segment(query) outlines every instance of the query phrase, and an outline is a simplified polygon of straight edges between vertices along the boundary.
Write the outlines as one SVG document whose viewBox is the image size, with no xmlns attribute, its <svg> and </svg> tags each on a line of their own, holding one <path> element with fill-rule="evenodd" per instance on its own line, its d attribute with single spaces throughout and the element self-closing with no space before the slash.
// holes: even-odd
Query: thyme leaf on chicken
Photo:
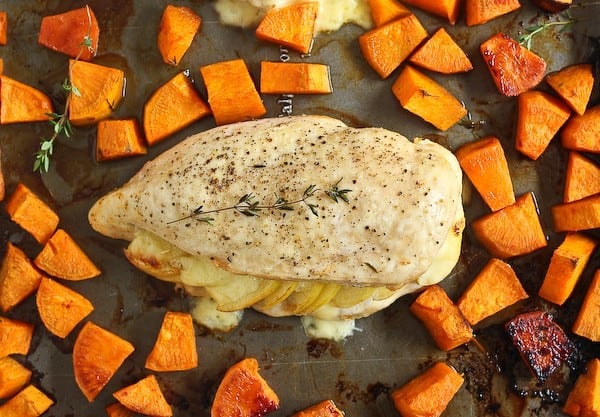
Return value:
<svg viewBox="0 0 600 417">
<path fill-rule="evenodd" d="M 576 20 L 567 12 L 563 12 L 560 16 L 559 20 L 547 22 L 533 26 L 529 27 L 524 30 L 527 32 L 519 36 L 519 43 L 525 47 L 530 50 L 532 46 L 533 38 L 538 35 L 544 31 L 552 27 L 557 26 L 562 26 L 560 31 L 563 32 L 569 30 L 571 26 Z"/>
</svg>

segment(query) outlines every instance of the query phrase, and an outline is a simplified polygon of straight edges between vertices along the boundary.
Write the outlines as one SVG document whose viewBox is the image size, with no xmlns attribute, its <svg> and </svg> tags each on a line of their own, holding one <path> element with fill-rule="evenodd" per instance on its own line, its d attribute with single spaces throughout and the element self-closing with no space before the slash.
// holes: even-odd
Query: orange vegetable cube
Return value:
<svg viewBox="0 0 600 417">
<path fill-rule="evenodd" d="M 25 253 L 21 250 L 9 242 L 7 245 L 7 250 L 0 269 L 0 307 L 5 313 L 34 293 L 38 287 L 42 279 L 42 275 L 33 265 Z"/>
<path fill-rule="evenodd" d="M 501 16 L 509 13 L 520 8 L 521 6 L 518 0 L 466 0 L 465 2 L 466 22 L 467 26 L 479 25 Z"/>
<path fill-rule="evenodd" d="M 332 92 L 330 73 L 328 65 L 311 63 L 304 63 L 275 62 L 263 61 L 261 63 L 260 92 L 264 94 L 328 94 Z"/>
<path fill-rule="evenodd" d="M 332 400 L 324 400 L 304 410 L 298 412 L 292 415 L 292 417 L 344 417 L 344 412 L 339 409 Z"/>
<path fill-rule="evenodd" d="M 0 406 L 0 417 L 39 417 L 51 407 L 55 402 L 37 388 L 32 385 L 29 385 L 21 391 L 15 396 Z"/>
<path fill-rule="evenodd" d="M 319 7 L 317 2 L 312 2 L 298 2 L 285 7 L 269 9 L 259 24 L 255 32 L 258 39 L 282 45 L 293 49 L 305 54 L 309 53 L 311 48 L 315 31 L 315 25 Z"/>
<path fill-rule="evenodd" d="M 525 91 L 518 96 L 518 116 L 515 137 L 515 145 L 516 149 L 535 161 L 545 150 L 552 139 L 569 118 L 571 112 L 567 105 L 560 100 L 546 93 L 539 91 Z"/>
<path fill-rule="evenodd" d="M 570 416 L 575 417 L 592 417 L 600 415 L 600 359 L 594 358 L 588 362 L 586 372 L 580 375 L 576 381 L 574 386 L 568 396 L 564 406 L 563 411 Z"/>
<path fill-rule="evenodd" d="M 576 334 L 596 342 L 600 342 L 600 316 L 598 312 L 600 308 L 600 270 L 597 270 L 588 289 L 585 297 L 577 317 L 572 326 L 572 331 Z"/>
<path fill-rule="evenodd" d="M 458 308 L 439 285 L 432 285 L 423 291 L 410 306 L 410 310 L 415 316 L 421 320 L 433 338 L 437 346 L 444 351 L 448 351 L 468 342 L 473 338 L 473 334 L 472 329 Z"/>
<path fill-rule="evenodd" d="M 106 407 L 105 409 L 107 413 L 108 417 L 135 417 L 138 415 L 134 411 L 130 410 L 118 402 L 115 402 Z"/>
<path fill-rule="evenodd" d="M 66 12 L 50 16 L 44 16 L 42 19 L 38 39 L 39 44 L 58 52 L 65 54 L 73 58 L 77 58 L 85 61 L 89 61 L 93 59 L 97 53 L 99 38 L 99 26 L 96 18 L 92 10 L 88 5 L 81 8 L 70 10 Z M 83 43 L 89 38 L 90 45 L 87 48 Z"/>
<path fill-rule="evenodd" d="M 551 208 L 554 226 L 554 230 L 558 232 L 569 231 L 575 231 L 595 229 L 600 227 L 600 194 L 596 194 L 576 201 L 556 205 Z"/>
<path fill-rule="evenodd" d="M 117 159 L 131 156 L 144 155 L 147 151 L 139 124 L 135 118 L 130 119 L 112 120 L 103 120 L 98 123 L 97 127 L 96 150 L 96 161 L 103 161 Z"/>
<path fill-rule="evenodd" d="M 148 145 L 152 146 L 178 131 L 207 116 L 211 113 L 209 106 L 202 98 L 194 86 L 187 72 L 180 72 L 166 83 L 158 88 L 144 105 L 143 120 L 143 127 Z"/>
<path fill-rule="evenodd" d="M 152 350 L 146 360 L 145 367 L 155 371 L 177 371 L 193 369 L 198 366 L 198 358 L 193 320 L 191 315 L 186 313 L 171 312 L 167 312 L 165 316 L 156 341 Z"/>
<path fill-rule="evenodd" d="M 591 95 L 594 84 L 594 78 L 592 72 L 592 68 L 591 64 L 576 64 L 564 68 L 559 71 L 548 74 L 545 79 L 549 86 L 560 95 L 560 96 L 577 114 L 582 115 L 584 114 Z"/>
<path fill-rule="evenodd" d="M 134 345 L 117 335 L 96 325 L 91 322 L 87 322 L 78 334 L 73 347 L 73 366 L 75 381 L 88 401 L 92 402 L 117 371 L 125 360 L 134 350 Z"/>
<path fill-rule="evenodd" d="M 0 75 L 4 74 L 3 73 L 4 67 L 4 62 L 2 58 L 0 58 Z"/>
<path fill-rule="evenodd" d="M 580 233 L 568 233 L 563 241 L 553 254 L 543 282 L 539 292 L 539 296 L 557 305 L 562 305 L 571 294 L 590 258 L 597 244 L 595 241 Z"/>
<path fill-rule="evenodd" d="M 455 154 L 463 170 L 482 198 L 492 211 L 496 211 L 515 203 L 515 198 L 512 181 L 510 174 L 508 165 L 504 151 L 498 138 L 490 136 L 466 144 L 460 147 Z"/>
<path fill-rule="evenodd" d="M 0 124 L 6 124 L 30 122 L 47 121 L 51 118 L 47 114 L 53 112 L 53 106 L 49 97 L 44 93 L 39 90 L 28 85 L 8 77 L 5 75 L 0 75 L 0 104 Z"/>
<path fill-rule="evenodd" d="M 427 12 L 438 16 L 446 20 L 451 24 L 455 24 L 459 16 L 460 7 L 462 2 L 459 0 L 403 0 L 403 3 L 417 7 Z"/>
<path fill-rule="evenodd" d="M 600 153 L 600 140 L 597 139 L 600 137 L 600 104 L 586 110 L 582 116 L 577 114 L 570 118 L 562 130 L 561 135 L 561 143 L 566 149 L 596 153 Z"/>
<path fill-rule="evenodd" d="M 379 27 L 377 27 L 361 35 L 358 40 L 361 52 L 366 61 L 382 79 L 387 78 L 417 47 L 427 36 L 427 32 L 418 19 L 413 13 L 399 18 Z"/>
<path fill-rule="evenodd" d="M 565 179 L 565 185 L 563 201 L 568 202 L 575 201 L 595 194 L 600 193 L 600 166 L 577 152 L 573 151 L 569 153 Z"/>
<path fill-rule="evenodd" d="M 465 53 L 444 28 L 440 28 L 421 46 L 419 47 L 409 59 L 409 62 L 429 70 L 445 74 L 449 74 L 460 73 L 470 71 L 473 67 L 471 61 Z"/>
<path fill-rule="evenodd" d="M 467 110 L 459 100 L 455 98 L 452 94 L 432 79 L 410 66 L 406 66 L 392 86 L 392 92 L 398 100 L 403 108 L 420 117 L 440 130 L 445 131 L 456 124 L 467 114 Z"/>
<path fill-rule="evenodd" d="M 29 383 L 32 372 L 16 360 L 9 356 L 0 358 L 0 399 L 5 399 L 13 396 L 27 384 Z"/>
<path fill-rule="evenodd" d="M 471 225 L 476 237 L 486 248 L 492 256 L 503 259 L 530 253 L 547 245 L 546 236 L 541 225 L 533 195 L 532 193 L 527 193 L 517 199 L 514 204 L 474 220 Z"/>
<path fill-rule="evenodd" d="M 167 402 L 154 375 L 150 375 L 135 383 L 125 387 L 112 394 L 119 402 L 127 408 L 141 414 L 159 417 L 169 417 L 173 415 L 171 407 Z"/>
<path fill-rule="evenodd" d="M 468 322 L 473 325 L 511 305 L 528 297 L 513 269 L 506 263 L 493 257 L 478 274 L 461 296 L 456 304 L 459 309 Z"/>
<path fill-rule="evenodd" d="M 254 119 L 263 116 L 267 111 L 257 91 L 245 62 L 241 59 L 236 59 L 203 66 L 199 68 L 208 92 L 208 101 L 217 125 L 220 125 Z M 232 84 L 236 88 L 231 88 Z"/>
<path fill-rule="evenodd" d="M 32 324 L 27 323 L 11 319 L 4 317 L 0 317 L 0 358 L 13 354 L 17 354 L 26 355 L 29 351 L 34 328 Z"/>
<path fill-rule="evenodd" d="M 409 9 L 408 9 L 399 2 L 395 0 L 368 0 L 368 3 L 372 19 L 376 27 L 378 27 L 390 22 L 400 17 L 405 16 L 411 13 Z"/>
<path fill-rule="evenodd" d="M 532 3 L 539 7 L 545 11 L 552 13 L 558 13 L 567 9 L 572 5 L 573 1 L 571 0 L 532 0 Z"/>
<path fill-rule="evenodd" d="M 194 12 L 191 8 L 184 6 L 175 6 L 171 4 L 167 4 L 163 12 L 158 33 L 158 47 L 164 62 L 174 66 L 178 65 L 185 53 L 189 48 L 193 40 L 201 25 L 202 20 L 200 16 Z"/>
<path fill-rule="evenodd" d="M 31 190 L 20 182 L 7 202 L 6 207 L 7 212 L 13 221 L 25 230 L 29 232 L 39 243 L 45 244 L 55 231 L 59 222 L 59 218 L 57 214 Z"/>
<path fill-rule="evenodd" d="M 8 20 L 7 12 L 5 11 L 0 11 L 0 45 L 5 45 L 7 44 Z"/>
<path fill-rule="evenodd" d="M 447 407 L 462 385 L 464 381 L 463 377 L 450 366 L 442 362 L 437 362 L 424 372 L 411 380 L 406 384 L 391 393 L 391 397 L 398 412 L 404 417 L 439 417 Z"/>
</svg>

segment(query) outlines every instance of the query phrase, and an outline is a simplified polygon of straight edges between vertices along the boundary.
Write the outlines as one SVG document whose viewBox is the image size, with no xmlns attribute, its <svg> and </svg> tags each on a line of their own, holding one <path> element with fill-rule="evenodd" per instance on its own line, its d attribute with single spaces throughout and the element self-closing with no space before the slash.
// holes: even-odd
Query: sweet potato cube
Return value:
<svg viewBox="0 0 600 417">
<path fill-rule="evenodd" d="M 332 92 L 329 65 L 310 63 L 303 63 L 276 62 L 262 61 L 261 65 L 260 88 L 261 93 L 266 94 L 328 94 Z"/>
<path fill-rule="evenodd" d="M 555 372 L 571 355 L 574 351 L 575 347 L 560 326 L 555 323 L 551 314 L 541 311 L 535 311 L 518 315 L 505 324 L 506 330 L 524 362 L 528 367 L 533 375 L 541 381 L 545 380 Z"/>
<path fill-rule="evenodd" d="M 518 0 L 466 0 L 465 2 L 466 22 L 467 26 L 479 25 L 501 16 L 509 13 L 520 8 L 521 6 Z"/>
<path fill-rule="evenodd" d="M 564 406 L 563 411 L 570 416 L 575 417 L 591 417 L 600 415 L 600 359 L 594 358 L 587 363 L 587 368 L 586 372 L 580 375 L 576 381 L 574 386 L 570 391 Z"/>
<path fill-rule="evenodd" d="M 277 395 L 260 374 L 257 359 L 248 357 L 230 367 L 225 374 L 217 390 L 211 409 L 211 417 L 229 417 L 233 415 L 243 417 L 261 417 L 270 412 L 279 409 L 279 399 Z"/>
<path fill-rule="evenodd" d="M 392 86 L 392 91 L 400 103 L 402 107 L 425 120 L 440 130 L 445 131 L 456 124 L 467 114 L 467 110 L 459 100 L 455 98 L 452 94 L 432 79 L 410 66 L 406 66 L 402 71 Z"/>
<path fill-rule="evenodd" d="M 143 155 L 147 153 L 147 151 L 143 136 L 139 124 L 135 118 L 112 120 L 103 120 L 98 123 L 97 127 L 96 150 L 96 161 L 103 161 L 123 158 L 132 156 Z"/>
<path fill-rule="evenodd" d="M 89 6 L 85 6 L 62 13 L 43 17 L 41 23 L 38 39 L 39 44 L 58 52 L 65 54 L 73 58 L 89 61 L 93 59 L 97 52 L 100 32 L 97 20 L 92 10 Z M 89 40 L 90 46 L 83 45 L 86 39 Z"/>
<path fill-rule="evenodd" d="M 0 358 L 0 399 L 4 399 L 9 398 L 16 394 L 20 390 L 29 383 L 32 372 L 16 360 L 9 356 Z"/>
<path fill-rule="evenodd" d="M 15 396 L 0 406 L 0 417 L 13 417 L 17 416 L 22 417 L 39 417 L 51 407 L 55 402 L 33 385 L 29 385 L 21 391 Z"/>
<path fill-rule="evenodd" d="M 105 408 L 106 414 L 107 412 L 108 417 L 136 417 L 138 414 L 118 402 L 116 402 L 109 405 Z"/>
<path fill-rule="evenodd" d="M 48 95 L 35 88 L 4 75 L 0 75 L 0 104 L 0 124 L 24 123 L 28 122 L 47 121 L 51 118 L 47 114 L 54 112 L 52 103 Z"/>
<path fill-rule="evenodd" d="M 473 220 L 471 225 L 476 237 L 486 248 L 492 256 L 503 259 L 530 253 L 547 245 L 546 236 L 541 225 L 533 195 L 532 193 L 527 193 L 517 199 L 515 203 L 497 211 Z"/>
<path fill-rule="evenodd" d="M 399 2 L 395 0 L 368 0 L 368 3 L 372 19 L 376 27 L 378 27 L 390 22 L 400 17 L 405 16 L 411 13 L 409 9 L 408 9 Z"/>
<path fill-rule="evenodd" d="M 119 390 L 112 395 L 127 408 L 141 414 L 159 417 L 169 417 L 173 415 L 171 407 L 167 402 L 163 394 L 156 378 L 154 375 L 150 375 L 135 383 Z"/>
<path fill-rule="evenodd" d="M 11 319 L 4 317 L 0 317 L 0 358 L 13 354 L 17 354 L 26 355 L 29 351 L 34 328 L 35 327 L 31 324 Z"/>
<path fill-rule="evenodd" d="M 417 47 L 427 36 L 427 32 L 418 19 L 413 13 L 399 18 L 379 27 L 373 29 L 361 35 L 358 40 L 361 52 L 366 61 L 382 79 L 387 78 Z"/>
<path fill-rule="evenodd" d="M 464 381 L 463 377 L 450 366 L 442 362 L 437 362 L 422 373 L 391 393 L 391 397 L 398 412 L 404 417 L 439 417 L 447 407 L 450 402 L 462 385 Z"/>
<path fill-rule="evenodd" d="M 165 316 L 154 346 L 146 361 L 145 368 L 157 371 L 175 371 L 188 370 L 197 367 L 198 363 L 194 326 L 191 315 L 186 313 L 172 312 L 167 312 Z"/>
<path fill-rule="evenodd" d="M 143 118 L 143 127 L 148 145 L 152 146 L 178 131 L 207 116 L 211 113 L 210 107 L 202 98 L 191 81 L 187 72 L 181 72 L 154 91 L 150 98 L 144 105 Z"/>
<path fill-rule="evenodd" d="M 458 19 L 459 15 L 460 7 L 462 3 L 460 0 L 403 0 L 403 3 L 417 7 L 427 12 L 440 17 L 448 21 L 449 23 L 454 25 Z"/>
<path fill-rule="evenodd" d="M 504 150 L 498 138 L 490 136 L 466 144 L 460 147 L 455 154 L 463 170 L 484 201 L 493 212 L 515 203 L 515 198 L 512 181 Z"/>
<path fill-rule="evenodd" d="M 554 230 L 558 232 L 569 231 L 575 231 L 595 229 L 600 227 L 600 194 L 596 194 L 576 201 L 556 205 L 551 208 L 554 226 Z"/>
<path fill-rule="evenodd" d="M 262 116 L 266 113 L 266 109 L 252 79 L 246 63 L 241 59 L 236 59 L 203 66 L 199 68 L 208 92 L 208 99 L 216 124 L 220 125 L 254 119 Z M 237 88 L 230 88 L 234 84 Z"/>
<path fill-rule="evenodd" d="M 84 395 L 89 401 L 93 401 L 117 371 L 125 360 L 134 350 L 134 345 L 117 335 L 91 322 L 87 322 L 78 334 L 73 347 L 73 365 L 75 380 Z"/>
<path fill-rule="evenodd" d="M 344 417 L 344 412 L 339 409 L 332 400 L 324 400 L 304 410 L 298 412 L 292 415 L 292 417 Z"/>
<path fill-rule="evenodd" d="M 468 342 L 473 338 L 473 334 L 472 329 L 458 308 L 439 285 L 434 285 L 429 287 L 419 295 L 411 305 L 410 310 L 415 316 L 421 320 L 431 335 L 438 347 L 443 350 L 448 351 Z"/>
<path fill-rule="evenodd" d="M 158 35 L 158 48 L 165 63 L 175 66 L 177 66 L 191 45 L 193 40 L 201 25 L 202 18 L 190 8 L 185 6 L 176 6 L 171 4 L 167 4 L 162 15 Z"/>
<path fill-rule="evenodd" d="M 291 48 L 305 54 L 309 53 L 312 46 L 313 39 L 315 32 L 315 25 L 319 7 L 317 2 L 312 2 L 308 1 L 295 3 L 285 7 L 269 9 L 259 24 L 255 32 L 258 39 Z"/>
<path fill-rule="evenodd" d="M 598 314 L 600 307 L 600 270 L 597 270 L 588 289 L 585 297 L 577 317 L 572 326 L 572 331 L 576 334 L 596 342 L 600 342 L 600 315 Z"/>
<path fill-rule="evenodd" d="M 469 323 L 473 325 L 511 305 L 528 297 L 513 269 L 506 263 L 496 258 L 492 258 L 477 275 L 456 303 L 458 308 Z"/>
<path fill-rule="evenodd" d="M 600 104 L 587 109 L 583 115 L 576 114 L 568 120 L 561 132 L 561 142 L 564 148 L 572 150 L 595 153 L 600 153 L 600 140 L 597 139 L 600 137 Z"/>
<path fill-rule="evenodd" d="M 560 95 L 560 96 L 577 114 L 582 115 L 584 114 L 591 95 L 594 84 L 594 78 L 592 72 L 592 64 L 576 64 L 564 68 L 559 71 L 548 74 L 545 79 L 549 86 Z"/>
<path fill-rule="evenodd" d="M 520 44 L 509 36 L 503 33 L 499 33 L 494 35 L 482 43 L 480 49 L 484 61 L 499 92 L 506 96 L 516 96 L 538 85 L 543 79 L 546 68 L 546 64 L 543 59 Z"/>
<path fill-rule="evenodd" d="M 417 49 L 409 59 L 409 62 L 429 70 L 445 74 L 449 74 L 460 73 L 470 71 L 473 67 L 471 61 L 462 49 L 448 33 L 444 28 L 440 28 L 421 46 Z"/>
<path fill-rule="evenodd" d="M 55 231 L 59 222 L 59 217 L 54 211 L 31 190 L 20 182 L 7 202 L 6 207 L 7 212 L 13 221 L 25 230 L 29 232 L 39 243 L 45 244 Z"/>
<path fill-rule="evenodd" d="M 7 245 L 7 250 L 0 269 L 0 307 L 5 313 L 34 293 L 38 287 L 42 278 L 42 274 L 35 268 L 25 253 L 21 250 L 9 242 Z"/>
<path fill-rule="evenodd" d="M 539 291 L 540 297 L 558 305 L 562 305 L 571 294 L 590 258 L 597 244 L 595 241 L 580 233 L 568 233 L 563 241 L 558 248 L 554 251 L 542 285 Z"/>
<path fill-rule="evenodd" d="M 566 203 L 578 200 L 596 194 L 600 193 L 600 166 L 589 159 L 583 156 L 579 152 L 571 151 L 569 155 L 565 177 L 565 185 L 563 201 Z"/>
<path fill-rule="evenodd" d="M 571 113 L 570 109 L 560 100 L 544 92 L 531 90 L 524 92 L 518 96 L 518 114 L 515 138 L 515 145 L 516 149 L 535 161 L 545 150 L 552 139 L 568 119 Z"/>
<path fill-rule="evenodd" d="M 0 45 L 6 45 L 7 43 L 8 21 L 8 16 L 6 11 L 0 11 Z"/>
</svg>

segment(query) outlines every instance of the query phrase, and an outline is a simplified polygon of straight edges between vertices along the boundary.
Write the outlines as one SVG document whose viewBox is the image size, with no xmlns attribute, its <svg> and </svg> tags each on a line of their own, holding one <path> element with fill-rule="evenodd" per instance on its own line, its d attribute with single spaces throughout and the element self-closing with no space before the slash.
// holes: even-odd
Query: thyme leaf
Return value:
<svg viewBox="0 0 600 417">
<path fill-rule="evenodd" d="M 532 46 L 533 38 L 542 32 L 552 27 L 557 26 L 561 26 L 560 32 L 564 32 L 570 29 L 575 20 L 568 12 L 561 13 L 559 20 L 555 21 L 547 22 L 533 26 L 529 27 L 525 29 L 527 33 L 522 34 L 518 39 L 519 43 L 525 47 L 530 50 Z"/>
</svg>

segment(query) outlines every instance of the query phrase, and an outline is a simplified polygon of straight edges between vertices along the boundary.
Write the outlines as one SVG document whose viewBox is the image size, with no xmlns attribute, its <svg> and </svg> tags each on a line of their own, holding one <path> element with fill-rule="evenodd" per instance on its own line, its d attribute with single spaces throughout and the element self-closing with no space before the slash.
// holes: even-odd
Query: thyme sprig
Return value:
<svg viewBox="0 0 600 417">
<path fill-rule="evenodd" d="M 567 12 L 561 13 L 559 20 L 555 21 L 547 22 L 533 26 L 529 27 L 525 29 L 527 33 L 522 34 L 519 38 L 519 43 L 525 47 L 530 50 L 533 42 L 533 38 L 542 32 L 552 27 L 557 26 L 562 26 L 560 32 L 563 32 L 569 30 L 571 26 L 576 20 Z"/>
<path fill-rule="evenodd" d="M 50 123 L 53 127 L 53 134 L 48 138 L 41 137 L 39 149 L 35 154 L 35 158 L 33 168 L 33 172 L 48 172 L 50 164 L 50 160 L 54 150 L 54 142 L 61 134 L 69 138 L 73 132 L 72 126 L 69 120 L 69 107 L 72 95 L 81 96 L 81 91 L 72 83 L 69 69 L 69 76 L 62 82 L 62 89 L 66 96 L 65 100 L 64 111 L 61 113 L 46 113 L 50 119 Z M 87 50 L 93 53 L 93 46 L 91 36 L 92 20 L 89 6 L 85 5 L 88 19 L 88 27 L 80 46 L 77 56 L 74 58 L 74 62 L 78 61 L 85 50 Z"/>
<path fill-rule="evenodd" d="M 262 210 L 270 210 L 293 211 L 295 205 L 304 204 L 311 212 L 314 216 L 318 216 L 318 210 L 319 206 L 309 201 L 309 199 L 319 192 L 323 192 L 336 203 L 343 201 L 349 204 L 349 199 L 348 195 L 352 190 L 338 187 L 342 179 L 328 189 L 321 189 L 313 184 L 309 185 L 304 191 L 301 197 L 294 200 L 288 200 L 283 197 L 276 195 L 273 203 L 267 204 L 260 204 L 255 195 L 251 192 L 240 197 L 236 204 L 224 207 L 208 210 L 204 210 L 204 206 L 200 206 L 193 210 L 190 215 L 168 222 L 170 224 L 189 219 L 194 219 L 201 222 L 211 224 L 216 219 L 209 215 L 227 211 L 236 211 L 241 214 L 248 217 L 254 217 L 259 215 Z"/>
</svg>

